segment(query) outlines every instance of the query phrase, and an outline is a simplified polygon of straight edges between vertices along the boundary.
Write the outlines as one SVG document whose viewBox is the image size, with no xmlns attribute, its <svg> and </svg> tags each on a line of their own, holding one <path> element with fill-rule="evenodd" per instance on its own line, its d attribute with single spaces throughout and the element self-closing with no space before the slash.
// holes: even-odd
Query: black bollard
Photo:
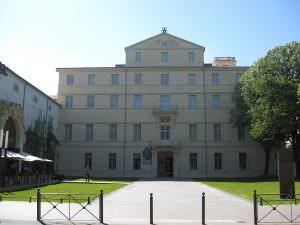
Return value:
<svg viewBox="0 0 300 225">
<path fill-rule="evenodd" d="M 150 193 L 150 224 L 153 224 L 153 195 L 154 194 Z"/>
<path fill-rule="evenodd" d="M 205 194 L 203 191 L 202 196 L 202 225 L 205 225 Z"/>
<path fill-rule="evenodd" d="M 103 212 L 103 190 L 100 190 L 99 203 L 99 215 L 100 219 L 99 217 L 101 223 L 103 223 L 103 215 L 104 217 Z"/>
<path fill-rule="evenodd" d="M 37 220 L 40 221 L 41 217 L 41 196 L 40 189 L 37 189 Z"/>
<path fill-rule="evenodd" d="M 254 208 L 254 224 L 257 225 L 258 220 L 257 213 L 257 197 L 256 190 L 254 190 L 253 198 Z"/>
</svg>

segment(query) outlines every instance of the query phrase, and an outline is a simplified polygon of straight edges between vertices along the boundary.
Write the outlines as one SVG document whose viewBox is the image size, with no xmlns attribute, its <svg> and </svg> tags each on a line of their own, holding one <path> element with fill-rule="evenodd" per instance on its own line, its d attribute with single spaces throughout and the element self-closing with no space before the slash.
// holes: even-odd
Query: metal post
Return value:
<svg viewBox="0 0 300 225">
<path fill-rule="evenodd" d="M 101 223 L 103 223 L 103 190 L 100 190 L 99 203 L 99 218 Z"/>
<path fill-rule="evenodd" d="M 253 201 L 254 205 L 254 224 L 257 225 L 258 220 L 257 209 L 257 194 L 255 189 L 254 192 L 253 199 L 254 203 Z"/>
<path fill-rule="evenodd" d="M 205 225 L 205 192 L 203 192 L 202 195 L 202 225 Z"/>
<path fill-rule="evenodd" d="M 40 221 L 41 217 L 41 196 L 40 189 L 37 189 L 37 220 Z"/>
<path fill-rule="evenodd" d="M 154 194 L 150 193 L 150 224 L 153 224 L 153 195 Z"/>
</svg>

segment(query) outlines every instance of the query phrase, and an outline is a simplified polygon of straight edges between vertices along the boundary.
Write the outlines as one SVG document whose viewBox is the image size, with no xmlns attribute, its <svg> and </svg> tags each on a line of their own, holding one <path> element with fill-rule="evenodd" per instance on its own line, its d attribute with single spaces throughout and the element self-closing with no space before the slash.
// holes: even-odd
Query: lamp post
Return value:
<svg viewBox="0 0 300 225">
<path fill-rule="evenodd" d="M 8 140 L 9 132 L 7 131 L 6 130 L 5 135 L 3 130 L 1 130 L 0 133 L 0 144 L 1 154 L 2 170 L 2 176 L 1 187 L 4 188 L 5 188 L 5 184 L 6 168 L 6 162 L 7 154 Z M 3 137 L 5 137 L 4 148 L 3 147 Z M 3 159 L 2 156 L 2 154 L 3 155 Z M 2 153 L 3 151 L 3 154 Z"/>
</svg>

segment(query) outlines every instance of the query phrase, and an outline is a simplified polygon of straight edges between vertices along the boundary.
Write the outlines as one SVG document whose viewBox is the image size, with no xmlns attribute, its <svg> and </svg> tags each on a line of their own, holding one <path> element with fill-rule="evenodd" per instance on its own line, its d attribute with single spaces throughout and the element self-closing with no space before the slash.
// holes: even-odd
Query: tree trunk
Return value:
<svg viewBox="0 0 300 225">
<path fill-rule="evenodd" d="M 300 138 L 299 134 L 296 133 L 298 132 L 293 132 L 292 135 L 292 141 L 293 153 L 293 157 L 296 173 L 296 177 L 300 177 L 300 164 L 299 160 L 300 144 Z"/>
<path fill-rule="evenodd" d="M 269 173 L 269 167 L 270 157 L 270 153 L 271 149 L 268 147 L 264 146 L 265 160 L 265 164 L 264 175 L 268 175 Z"/>
</svg>

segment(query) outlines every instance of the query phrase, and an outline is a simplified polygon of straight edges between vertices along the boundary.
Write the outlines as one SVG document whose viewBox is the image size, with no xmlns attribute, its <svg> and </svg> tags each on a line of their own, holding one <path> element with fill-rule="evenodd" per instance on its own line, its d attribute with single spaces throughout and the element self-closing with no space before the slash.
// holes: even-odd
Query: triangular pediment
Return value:
<svg viewBox="0 0 300 225">
<path fill-rule="evenodd" d="M 168 33 L 163 33 L 159 34 L 149 38 L 142 41 L 129 46 L 125 48 L 125 50 L 130 49 L 141 49 L 139 50 L 146 49 L 194 49 L 199 48 L 203 50 L 205 49 L 203 46 L 187 41 L 181 38 L 175 36 Z"/>
</svg>

